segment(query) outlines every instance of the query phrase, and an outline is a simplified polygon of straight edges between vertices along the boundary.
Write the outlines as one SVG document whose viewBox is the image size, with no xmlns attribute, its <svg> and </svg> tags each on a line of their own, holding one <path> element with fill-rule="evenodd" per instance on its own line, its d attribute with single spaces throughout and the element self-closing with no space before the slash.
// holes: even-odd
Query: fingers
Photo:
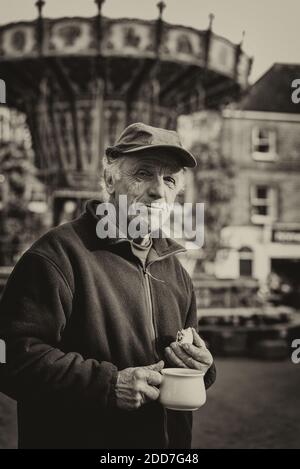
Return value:
<svg viewBox="0 0 300 469">
<path fill-rule="evenodd" d="M 157 363 L 153 364 L 143 367 L 143 368 L 153 370 L 160 372 L 164 367 L 165 364 L 163 360 L 161 360 Z"/>
<path fill-rule="evenodd" d="M 177 367 L 185 368 L 189 368 L 188 367 L 174 352 L 171 348 L 172 347 L 166 347 L 165 352 L 166 356 L 170 363 Z"/>
<path fill-rule="evenodd" d="M 193 338 L 193 343 L 198 347 L 206 347 L 206 345 L 204 341 L 199 335 L 194 328 L 192 328 Z"/>
<path fill-rule="evenodd" d="M 156 387 L 152 386 L 150 386 L 146 383 L 144 382 L 140 382 L 138 386 L 139 394 L 140 392 L 142 396 L 145 396 L 146 400 L 157 400 L 159 396 L 159 391 Z"/>
<path fill-rule="evenodd" d="M 125 410 L 136 410 L 148 401 L 158 399 L 159 395 L 159 390 L 156 386 L 160 385 L 162 381 L 162 376 L 158 370 L 162 369 L 164 365 L 163 361 L 156 363 L 156 364 L 144 367 L 130 367 L 118 372 L 118 376 L 115 388 L 115 392 L 117 404 L 118 407 Z"/>
<path fill-rule="evenodd" d="M 159 390 L 154 386 L 159 386 L 162 381 L 162 375 L 157 371 L 152 370 L 147 367 L 140 367 L 135 370 L 135 384 L 134 388 L 136 392 L 140 393 L 146 396 L 146 398 L 152 400 L 156 400 L 159 396 Z"/>
<path fill-rule="evenodd" d="M 142 393 L 137 392 L 134 397 L 130 396 L 132 397 L 128 400 L 128 403 L 126 407 L 126 410 L 133 411 L 131 410 L 136 410 L 138 409 L 144 404 L 145 400 L 142 394 Z"/>
<path fill-rule="evenodd" d="M 200 347 L 200 348 L 194 345 L 190 344 L 184 344 L 181 346 L 185 352 L 197 362 L 198 362 L 203 365 L 207 366 L 211 366 L 213 359 L 211 354 L 207 348 L 206 347 Z"/>
<path fill-rule="evenodd" d="M 155 385 L 156 386 L 161 384 L 162 380 L 162 375 L 158 372 L 150 369 L 146 367 L 141 367 L 136 369 L 135 374 L 135 379 L 143 381 L 151 385 Z"/>
<path fill-rule="evenodd" d="M 177 357 L 182 360 L 183 363 L 189 368 L 195 368 L 194 359 L 183 350 L 181 345 L 180 345 L 176 342 L 174 342 L 169 345 Z"/>
<path fill-rule="evenodd" d="M 201 363 L 196 360 L 190 355 L 183 350 L 183 345 L 179 345 L 179 344 L 175 342 L 171 344 L 171 347 L 176 356 L 181 359 L 181 361 L 185 364 L 187 368 L 193 369 L 197 369 L 202 371 L 203 367 Z"/>
<path fill-rule="evenodd" d="M 151 370 L 147 370 L 146 373 L 147 373 L 146 378 L 146 380 L 149 385 L 158 386 L 161 384 L 162 380 L 162 376 L 159 372 Z"/>
<path fill-rule="evenodd" d="M 176 342 L 172 342 L 170 346 L 165 349 L 166 356 L 171 363 L 176 367 L 189 368 L 200 370 L 206 372 L 211 365 L 213 361 L 212 355 L 206 347 L 207 346 L 197 347 L 196 345 L 188 344 L 183 344 L 181 345 Z"/>
</svg>

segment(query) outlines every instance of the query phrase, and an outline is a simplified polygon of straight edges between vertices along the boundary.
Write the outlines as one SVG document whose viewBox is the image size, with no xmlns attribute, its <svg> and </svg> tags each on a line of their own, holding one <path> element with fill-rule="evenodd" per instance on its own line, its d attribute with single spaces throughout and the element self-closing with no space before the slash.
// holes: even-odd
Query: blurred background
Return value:
<svg viewBox="0 0 300 469">
<path fill-rule="evenodd" d="M 78 216 L 88 199 L 101 197 L 102 156 L 127 124 L 139 121 L 178 131 L 184 145 L 194 153 L 198 161 L 198 167 L 186 174 L 186 190 L 180 202 L 205 202 L 205 243 L 203 249 L 192 249 L 178 256 L 192 277 L 197 295 L 199 330 L 216 358 L 218 377 L 205 406 L 195 413 L 193 447 L 198 448 L 300 448 L 300 365 L 292 362 L 292 341 L 300 338 L 300 94 L 295 83 L 300 77 L 299 26 L 300 5 L 296 0 L 277 1 L 215 0 L 156 1 L 148 0 L 65 1 L 1 0 L 0 51 L 0 295 L 15 263 L 36 238 L 52 227 Z M 0 394 L 0 448 L 17 448 L 16 403 Z M 184 239 L 187 248 L 194 239 Z"/>
</svg>

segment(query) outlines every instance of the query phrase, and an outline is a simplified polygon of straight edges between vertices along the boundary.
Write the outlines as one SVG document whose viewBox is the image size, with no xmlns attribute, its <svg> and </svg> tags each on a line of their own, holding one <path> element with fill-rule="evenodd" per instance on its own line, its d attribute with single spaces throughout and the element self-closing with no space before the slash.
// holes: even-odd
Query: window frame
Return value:
<svg viewBox="0 0 300 469">
<path fill-rule="evenodd" d="M 276 220 L 278 213 L 278 205 L 277 203 L 278 191 L 277 187 L 262 183 L 256 183 L 250 185 L 250 219 L 253 224 L 259 224 L 263 225 L 272 223 Z M 267 206 L 267 214 L 265 215 L 253 213 L 253 209 L 260 206 Z M 267 197 L 265 199 L 257 197 L 257 189 L 262 187 L 266 188 L 267 193 Z"/>
<path fill-rule="evenodd" d="M 253 160 L 258 161 L 266 162 L 275 161 L 277 157 L 276 144 L 277 146 L 277 135 L 275 129 L 268 128 L 261 126 L 255 126 L 252 128 L 251 141 L 251 152 Z M 262 144 L 262 141 L 266 141 L 269 147 L 269 152 L 263 152 L 256 149 Z M 259 134 L 261 131 L 268 132 L 268 138 L 260 138 Z"/>
</svg>

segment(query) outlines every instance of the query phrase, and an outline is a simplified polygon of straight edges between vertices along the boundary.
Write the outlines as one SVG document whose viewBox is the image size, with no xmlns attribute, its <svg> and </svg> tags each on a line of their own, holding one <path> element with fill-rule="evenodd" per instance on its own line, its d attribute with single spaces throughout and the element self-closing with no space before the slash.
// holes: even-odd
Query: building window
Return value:
<svg viewBox="0 0 300 469">
<path fill-rule="evenodd" d="M 276 157 L 276 134 L 274 130 L 261 128 L 255 126 L 252 131 L 252 155 L 254 160 L 259 161 L 274 161 Z"/>
<path fill-rule="evenodd" d="M 253 252 L 251 248 L 247 247 L 242 247 L 239 251 L 239 264 L 240 276 L 243 277 L 252 277 L 253 273 Z"/>
<path fill-rule="evenodd" d="M 250 193 L 251 215 L 251 219 L 252 223 L 259 224 L 265 224 L 273 222 L 276 218 L 277 214 L 277 199 L 276 188 L 264 185 L 255 185 L 251 187 Z"/>
</svg>

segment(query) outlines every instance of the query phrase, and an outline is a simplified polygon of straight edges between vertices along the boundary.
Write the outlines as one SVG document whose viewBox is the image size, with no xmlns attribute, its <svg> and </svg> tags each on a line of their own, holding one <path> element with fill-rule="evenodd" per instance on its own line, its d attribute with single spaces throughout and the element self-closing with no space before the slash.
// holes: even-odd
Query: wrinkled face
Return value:
<svg viewBox="0 0 300 469">
<path fill-rule="evenodd" d="M 127 195 L 127 201 L 128 207 L 133 204 L 143 204 L 147 207 L 148 213 L 151 217 L 152 221 L 152 229 L 149 228 L 148 232 L 161 226 L 161 222 L 167 219 L 170 214 L 169 208 L 175 201 L 177 195 L 183 186 L 184 174 L 182 166 L 178 161 L 166 156 L 149 154 L 141 155 L 136 155 L 126 156 L 123 160 L 121 164 L 119 176 L 110 181 L 106 180 L 106 185 L 111 197 L 117 207 L 119 206 L 118 201 L 120 195 Z M 134 216 L 127 213 L 128 224 Z"/>
</svg>

